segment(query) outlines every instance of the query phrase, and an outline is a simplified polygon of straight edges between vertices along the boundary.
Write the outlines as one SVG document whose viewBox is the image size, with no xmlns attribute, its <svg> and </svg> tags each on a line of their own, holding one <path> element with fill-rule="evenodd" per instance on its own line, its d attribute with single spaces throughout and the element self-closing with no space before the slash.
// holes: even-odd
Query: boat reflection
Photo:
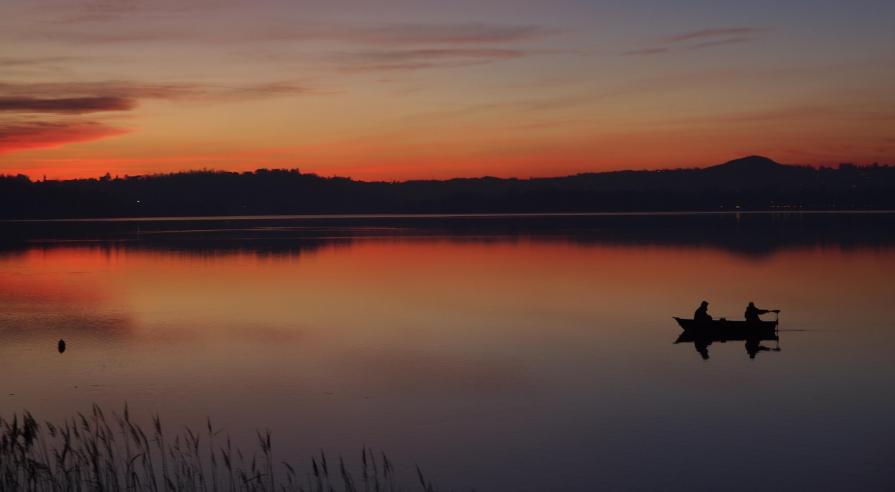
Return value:
<svg viewBox="0 0 895 492">
<path fill-rule="evenodd" d="M 708 347 L 713 343 L 718 342 L 722 343 L 740 341 L 745 342 L 744 347 L 746 352 L 750 359 L 755 359 L 758 353 L 768 351 L 781 352 L 779 344 L 778 321 L 749 322 L 743 321 L 729 321 L 725 319 L 714 320 L 710 322 L 698 323 L 691 319 L 676 318 L 674 318 L 684 331 L 673 344 L 692 343 L 695 349 L 705 361 L 709 359 L 709 352 Z M 768 347 L 761 343 L 768 341 L 775 342 L 775 347 Z"/>
</svg>

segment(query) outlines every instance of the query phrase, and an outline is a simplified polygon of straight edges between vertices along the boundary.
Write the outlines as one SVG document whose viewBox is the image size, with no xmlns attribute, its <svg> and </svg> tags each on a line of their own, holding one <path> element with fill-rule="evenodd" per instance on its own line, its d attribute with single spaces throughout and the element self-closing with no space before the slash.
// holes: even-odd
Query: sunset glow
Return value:
<svg viewBox="0 0 895 492">
<path fill-rule="evenodd" d="M 483 176 L 550 176 L 592 171 L 710 165 L 743 155 L 763 154 L 785 163 L 816 164 L 895 162 L 895 4 L 886 1 L 838 2 L 682 2 L 487 1 L 415 2 L 232 1 L 40 0 L 0 4 L 0 174 L 24 173 L 32 177 L 65 178 L 168 172 L 202 168 L 241 170 L 274 167 L 373 180 Z"/>
</svg>

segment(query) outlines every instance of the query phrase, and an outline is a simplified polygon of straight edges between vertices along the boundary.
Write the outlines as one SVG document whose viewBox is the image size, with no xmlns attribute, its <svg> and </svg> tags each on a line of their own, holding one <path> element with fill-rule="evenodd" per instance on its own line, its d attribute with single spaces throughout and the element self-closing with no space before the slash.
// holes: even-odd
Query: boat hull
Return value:
<svg viewBox="0 0 895 492">
<path fill-rule="evenodd" d="M 714 320 L 707 322 L 698 322 L 692 319 L 675 318 L 674 318 L 684 331 L 677 341 L 694 341 L 699 339 L 730 340 L 777 340 L 776 328 L 778 323 L 776 320 L 770 321 L 749 322 L 742 320 Z"/>
</svg>

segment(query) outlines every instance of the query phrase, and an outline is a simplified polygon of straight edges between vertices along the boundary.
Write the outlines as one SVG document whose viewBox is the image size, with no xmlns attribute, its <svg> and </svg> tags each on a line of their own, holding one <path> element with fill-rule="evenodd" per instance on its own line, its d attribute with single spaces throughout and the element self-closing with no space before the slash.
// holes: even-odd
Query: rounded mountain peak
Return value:
<svg viewBox="0 0 895 492">
<path fill-rule="evenodd" d="M 760 170 L 775 169 L 783 166 L 783 165 L 769 158 L 763 156 L 754 155 L 732 160 L 712 167 L 719 169 L 741 170 L 760 171 Z"/>
</svg>

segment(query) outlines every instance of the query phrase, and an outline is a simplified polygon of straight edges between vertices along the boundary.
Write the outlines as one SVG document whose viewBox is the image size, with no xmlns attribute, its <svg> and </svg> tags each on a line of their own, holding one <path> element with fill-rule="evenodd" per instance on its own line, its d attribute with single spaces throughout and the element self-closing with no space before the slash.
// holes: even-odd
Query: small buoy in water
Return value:
<svg viewBox="0 0 895 492">
<path fill-rule="evenodd" d="M 66 349 L 66 344 L 64 340 L 62 339 L 61 338 L 58 342 L 58 349 L 59 353 L 63 353 Z"/>
</svg>

